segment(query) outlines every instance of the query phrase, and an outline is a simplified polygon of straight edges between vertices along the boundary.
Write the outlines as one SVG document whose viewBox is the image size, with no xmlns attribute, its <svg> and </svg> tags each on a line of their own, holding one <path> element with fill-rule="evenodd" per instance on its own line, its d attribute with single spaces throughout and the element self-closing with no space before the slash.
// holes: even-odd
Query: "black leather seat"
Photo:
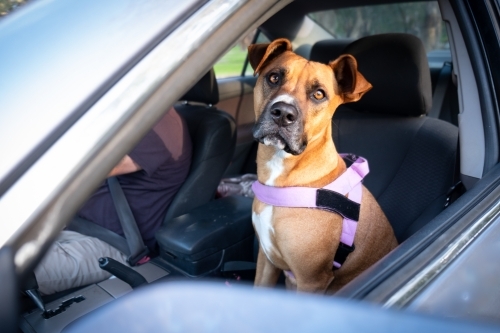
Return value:
<svg viewBox="0 0 500 333">
<path fill-rule="evenodd" d="M 191 167 L 187 178 L 173 200 L 168 210 L 164 222 L 172 219 L 208 202 L 214 198 L 217 187 L 233 155 L 236 142 L 236 127 L 234 119 L 226 112 L 219 110 L 215 107 L 219 100 L 218 87 L 214 72 L 210 70 L 196 85 L 180 99 L 186 102 L 175 105 L 175 108 L 186 120 L 193 147 Z"/>
<path fill-rule="evenodd" d="M 398 241 L 404 240 L 428 222 L 445 208 L 447 193 L 454 182 L 457 157 L 458 135 L 458 128 L 450 123 L 425 116 L 431 107 L 432 95 L 430 74 L 426 54 L 422 42 L 416 37 L 406 34 L 383 34 L 362 38 L 348 45 L 342 53 L 354 54 L 358 62 L 359 70 L 374 87 L 359 102 L 343 105 L 337 110 L 333 118 L 333 138 L 339 152 L 354 153 L 367 158 L 370 166 L 370 173 L 365 179 L 365 185 L 377 199 L 393 227 Z"/>
</svg>

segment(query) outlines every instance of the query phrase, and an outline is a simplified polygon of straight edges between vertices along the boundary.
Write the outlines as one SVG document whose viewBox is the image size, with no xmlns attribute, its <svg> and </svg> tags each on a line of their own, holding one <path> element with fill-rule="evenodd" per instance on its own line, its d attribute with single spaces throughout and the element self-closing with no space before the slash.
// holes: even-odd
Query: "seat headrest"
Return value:
<svg viewBox="0 0 500 333">
<path fill-rule="evenodd" d="M 215 75 L 213 68 L 212 68 L 180 99 L 186 101 L 203 103 L 213 105 L 217 104 L 219 100 L 219 96 L 218 87 Z"/>
<path fill-rule="evenodd" d="M 322 63 L 327 64 L 331 61 L 339 57 L 343 52 L 346 46 L 353 42 L 353 39 L 330 39 L 326 40 L 323 40 L 315 43 L 311 49 L 310 56 L 310 60 Z"/>
<path fill-rule="evenodd" d="M 360 101 L 346 105 L 351 109 L 373 113 L 385 113 L 410 116 L 420 116 L 425 114 L 430 110 L 432 102 L 432 90 L 429 66 L 424 46 L 420 39 L 412 35 L 400 33 L 389 33 L 364 37 L 350 44 L 345 48 L 343 53 L 351 54 L 357 59 L 358 69 L 367 80 L 373 85 L 373 89 L 364 95 Z"/>
</svg>

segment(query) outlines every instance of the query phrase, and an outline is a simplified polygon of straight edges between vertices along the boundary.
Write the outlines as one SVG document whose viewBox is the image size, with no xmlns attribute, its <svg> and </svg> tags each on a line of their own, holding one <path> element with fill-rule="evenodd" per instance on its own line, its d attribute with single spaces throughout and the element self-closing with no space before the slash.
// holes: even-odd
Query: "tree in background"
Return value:
<svg viewBox="0 0 500 333">
<path fill-rule="evenodd" d="M 0 17 L 7 15 L 9 13 L 14 10 L 28 1 L 29 0 L 0 0 Z"/>
<path fill-rule="evenodd" d="M 448 48 L 448 42 L 445 30 L 441 18 L 437 2 L 420 2 L 416 3 L 408 3 L 360 7 L 340 9 L 313 13 L 308 15 L 336 38 L 343 38 L 356 39 L 370 35 L 391 32 L 399 32 L 412 34 L 420 38 L 424 44 L 427 51 Z"/>
</svg>

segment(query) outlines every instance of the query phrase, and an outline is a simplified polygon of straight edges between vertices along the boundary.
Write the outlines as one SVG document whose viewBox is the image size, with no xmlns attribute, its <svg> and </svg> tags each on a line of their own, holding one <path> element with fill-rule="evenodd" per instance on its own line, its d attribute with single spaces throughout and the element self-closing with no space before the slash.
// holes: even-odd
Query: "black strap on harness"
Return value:
<svg viewBox="0 0 500 333">
<path fill-rule="evenodd" d="M 149 253 L 149 249 L 145 246 L 136 222 L 126 198 L 117 178 L 115 177 L 109 177 L 107 182 L 113 202 L 115 207 L 130 251 L 130 255 L 127 260 L 130 265 L 134 266 L 144 257 Z"/>
<path fill-rule="evenodd" d="M 334 261 L 340 264 L 342 266 L 347 258 L 347 256 L 355 250 L 355 245 L 349 246 L 341 242 L 340 242 L 334 257 Z M 333 270 L 339 269 L 337 267 L 333 266 Z"/>
<path fill-rule="evenodd" d="M 339 214 L 345 218 L 352 220 L 357 221 L 359 220 L 360 204 L 349 199 L 343 195 L 334 191 L 323 189 L 318 189 L 316 197 L 316 205 L 321 208 Z"/>
<path fill-rule="evenodd" d="M 316 201 L 317 206 L 340 215 L 345 218 L 355 221 L 359 221 L 360 208 L 360 204 L 359 204 L 336 192 L 322 189 L 318 190 Z M 340 242 L 334 257 L 334 261 L 342 266 L 347 258 L 347 256 L 355 250 L 355 245 L 350 246 Z M 348 168 L 356 161 L 358 157 L 354 155 L 348 155 L 342 158 L 346 164 L 346 168 Z M 339 269 L 337 267 L 333 266 L 333 270 Z"/>
</svg>

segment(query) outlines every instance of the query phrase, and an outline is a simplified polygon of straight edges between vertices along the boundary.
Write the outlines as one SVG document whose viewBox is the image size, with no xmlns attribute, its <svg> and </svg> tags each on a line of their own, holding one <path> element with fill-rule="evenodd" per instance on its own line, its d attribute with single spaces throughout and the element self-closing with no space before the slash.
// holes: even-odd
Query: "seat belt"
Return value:
<svg viewBox="0 0 500 333">
<path fill-rule="evenodd" d="M 145 246 L 136 222 L 126 198 L 117 178 L 115 177 L 109 177 L 107 181 L 111 196 L 115 207 L 130 251 L 130 255 L 127 260 L 130 265 L 134 266 L 149 253 L 149 249 Z"/>
<path fill-rule="evenodd" d="M 448 87 L 451 80 L 452 68 L 452 63 L 447 61 L 444 63 L 437 80 L 436 87 L 434 91 L 432 102 L 432 107 L 428 115 L 430 117 L 435 118 L 439 118 Z"/>
<path fill-rule="evenodd" d="M 122 236 L 116 233 L 97 224 L 85 219 L 78 216 L 75 216 L 68 226 L 65 228 L 68 230 L 74 231 L 85 235 L 97 238 L 105 242 L 114 247 L 126 255 L 130 255 L 130 250 L 126 239 Z"/>
</svg>

